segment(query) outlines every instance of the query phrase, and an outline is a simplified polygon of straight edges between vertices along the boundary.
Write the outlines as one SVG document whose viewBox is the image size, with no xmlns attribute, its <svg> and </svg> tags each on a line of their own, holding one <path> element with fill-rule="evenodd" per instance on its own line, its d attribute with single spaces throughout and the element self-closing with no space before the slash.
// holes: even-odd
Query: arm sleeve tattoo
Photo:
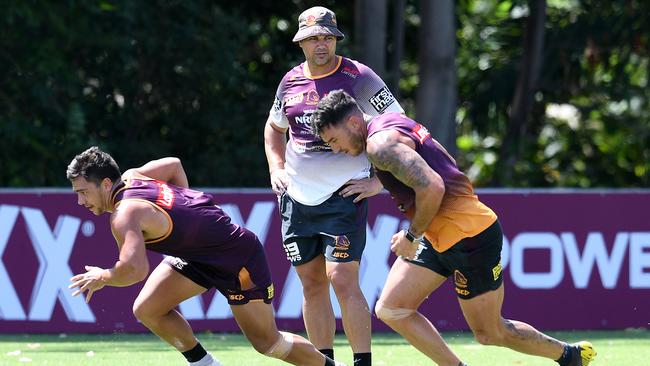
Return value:
<svg viewBox="0 0 650 366">
<path fill-rule="evenodd" d="M 430 168 L 418 153 L 404 144 L 397 141 L 397 139 L 388 139 L 376 145 L 368 155 L 372 164 L 379 169 L 389 172 L 406 185 L 412 188 L 423 187 L 428 186 L 431 182 L 429 175 L 426 171 Z"/>
</svg>

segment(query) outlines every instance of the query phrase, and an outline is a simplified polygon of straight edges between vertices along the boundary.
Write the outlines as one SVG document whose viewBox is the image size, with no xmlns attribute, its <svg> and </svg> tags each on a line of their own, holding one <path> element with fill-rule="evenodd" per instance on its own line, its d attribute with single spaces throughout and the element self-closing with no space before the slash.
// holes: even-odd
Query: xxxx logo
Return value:
<svg viewBox="0 0 650 366">
<path fill-rule="evenodd" d="M 54 227 L 50 227 L 43 212 L 39 209 L 9 205 L 0 205 L 0 259 L 1 259 L 6 248 L 19 216 L 24 220 L 28 236 L 35 251 L 39 262 L 39 270 L 33 286 L 29 311 L 26 315 L 8 272 L 2 261 L 0 260 L 0 288 L 2 292 L 0 299 L 0 319 L 11 320 L 49 321 L 52 316 L 56 303 L 60 303 L 70 321 L 77 322 L 95 322 L 95 317 L 89 306 L 83 301 L 83 296 L 72 297 L 72 293 L 67 287 L 73 274 L 68 262 L 78 233 L 82 223 L 79 218 L 67 215 L 60 215 Z"/>
</svg>

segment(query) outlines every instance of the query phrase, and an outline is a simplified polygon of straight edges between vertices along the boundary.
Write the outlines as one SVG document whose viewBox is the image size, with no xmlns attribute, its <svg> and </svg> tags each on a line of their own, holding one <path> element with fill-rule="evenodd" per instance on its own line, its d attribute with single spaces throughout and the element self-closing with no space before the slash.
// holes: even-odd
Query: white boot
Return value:
<svg viewBox="0 0 650 366">
<path fill-rule="evenodd" d="M 213 357 L 212 363 L 211 363 L 206 366 L 223 366 L 223 365 L 218 359 L 214 359 Z"/>
<path fill-rule="evenodd" d="M 213 358 L 211 354 L 207 353 L 201 360 L 194 362 L 188 363 L 188 366 L 223 366 L 221 362 L 215 358 Z"/>
</svg>

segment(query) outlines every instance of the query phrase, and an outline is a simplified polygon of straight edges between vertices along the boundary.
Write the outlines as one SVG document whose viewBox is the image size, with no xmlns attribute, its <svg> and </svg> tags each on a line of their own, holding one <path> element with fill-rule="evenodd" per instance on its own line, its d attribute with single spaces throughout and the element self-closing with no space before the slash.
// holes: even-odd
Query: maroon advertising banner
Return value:
<svg viewBox="0 0 650 366">
<path fill-rule="evenodd" d="M 650 328 L 650 191 L 521 191 L 479 190 L 480 198 L 497 212 L 504 229 L 504 246 L 502 254 L 506 292 L 503 316 L 523 320 L 543 330 Z M 140 331 L 146 330 L 132 315 L 132 304 L 142 284 L 124 288 L 107 287 L 96 293 L 88 305 L 82 297 L 72 297 L 68 286 L 71 275 L 82 272 L 85 265 L 111 267 L 117 259 L 117 247 L 110 233 L 107 215 L 97 217 L 76 203 L 76 196 L 68 190 L 0 190 L 0 333 L 49 333 L 68 332 L 101 333 Z M 276 198 L 269 190 L 212 190 L 216 200 L 235 222 L 254 231 L 265 246 L 276 288 L 275 308 L 279 329 L 304 330 L 301 315 L 302 294 L 300 282 L 286 259 L 280 237 L 280 223 Z M 390 237 L 407 224 L 386 193 L 370 198 L 366 248 L 361 266 L 361 287 L 372 309 L 378 297 L 395 256 L 389 250 Z M 178 309 L 190 322 L 196 331 L 239 331 L 224 297 L 213 290 L 182 303 Z M 441 330 L 467 330 L 450 280 L 442 287 L 433 293 L 420 309 Z M 372 327 L 377 331 L 388 330 L 375 316 Z M 160 255 L 151 253 L 149 258 L 153 268 L 161 259 Z M 336 315 L 340 319 L 340 308 L 335 308 Z"/>
</svg>

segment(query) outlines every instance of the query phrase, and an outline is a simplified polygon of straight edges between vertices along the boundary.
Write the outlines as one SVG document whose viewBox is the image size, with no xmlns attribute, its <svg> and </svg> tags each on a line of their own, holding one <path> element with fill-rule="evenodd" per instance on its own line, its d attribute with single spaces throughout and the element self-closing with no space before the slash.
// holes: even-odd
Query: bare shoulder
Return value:
<svg viewBox="0 0 650 366">
<path fill-rule="evenodd" d="M 121 200 L 119 205 L 111 215 L 110 219 L 111 229 L 114 231 L 124 231 L 134 227 L 140 227 L 149 216 L 156 214 L 149 203 L 144 201 L 131 199 Z"/>
<path fill-rule="evenodd" d="M 379 153 L 384 150 L 388 149 L 392 146 L 400 141 L 401 134 L 394 130 L 383 130 L 385 131 L 380 131 L 374 134 L 367 139 L 367 153 L 370 155 Z"/>
<path fill-rule="evenodd" d="M 124 172 L 121 177 L 123 179 L 121 180 L 139 179 L 152 179 L 137 171 L 137 169 L 133 168 L 131 168 Z"/>
</svg>

